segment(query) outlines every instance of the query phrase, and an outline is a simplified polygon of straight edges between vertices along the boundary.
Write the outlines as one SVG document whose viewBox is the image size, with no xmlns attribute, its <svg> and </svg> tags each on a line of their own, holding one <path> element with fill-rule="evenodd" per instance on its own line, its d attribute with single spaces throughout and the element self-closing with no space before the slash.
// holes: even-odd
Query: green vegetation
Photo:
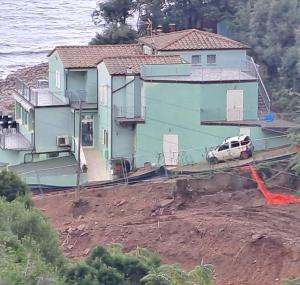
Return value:
<svg viewBox="0 0 300 285">
<path fill-rule="evenodd" d="M 23 198 L 29 195 L 29 190 L 26 184 L 22 182 L 22 180 L 16 175 L 12 172 L 5 170 L 4 170 L 0 172 L 0 197 L 4 197 L 9 203 L 17 198 Z"/>
<path fill-rule="evenodd" d="M 160 25 L 164 31 L 168 32 L 168 24 L 172 23 L 176 24 L 176 30 L 191 28 L 196 28 L 216 32 L 217 24 L 222 21 L 227 27 L 230 36 L 249 45 L 253 56 L 263 69 L 263 76 L 267 81 L 270 89 L 277 92 L 285 89 L 300 92 L 300 55 L 299 51 L 300 45 L 300 2 L 296 0 L 272 0 L 268 1 L 262 0 L 208 0 L 204 1 L 192 0 L 173 0 L 169 1 L 157 0 L 109 0 L 104 3 L 99 3 L 93 14 L 94 22 L 105 27 L 103 34 L 97 36 L 92 40 L 92 44 L 116 43 L 125 43 L 124 39 L 128 35 L 127 42 L 134 42 L 137 36 L 146 34 L 149 19 L 154 30 Z M 129 22 L 135 12 L 138 16 L 136 32 L 129 23 Z"/>
<path fill-rule="evenodd" d="M 1 284 L 35 285 L 39 280 L 41 281 L 50 279 L 53 280 L 52 284 L 59 284 L 57 267 L 62 265 L 63 259 L 59 249 L 57 236 L 51 229 L 49 224 L 37 210 L 30 208 L 29 209 L 20 201 L 7 202 L 2 199 L 0 203 L 0 276 Z"/>
<path fill-rule="evenodd" d="M 109 285 L 182 285 L 186 284 L 203 285 L 213 285 L 213 268 L 209 265 L 204 265 L 198 266 L 190 272 L 186 272 L 175 265 L 162 265 L 158 255 L 151 253 L 144 249 L 138 248 L 132 252 L 126 253 L 122 252 L 122 248 L 118 245 L 113 245 L 107 248 L 100 246 L 96 247 L 90 256 L 83 262 L 70 265 L 65 272 L 65 280 L 67 285 L 79 284 L 90 285 L 98 284 Z"/>
</svg>

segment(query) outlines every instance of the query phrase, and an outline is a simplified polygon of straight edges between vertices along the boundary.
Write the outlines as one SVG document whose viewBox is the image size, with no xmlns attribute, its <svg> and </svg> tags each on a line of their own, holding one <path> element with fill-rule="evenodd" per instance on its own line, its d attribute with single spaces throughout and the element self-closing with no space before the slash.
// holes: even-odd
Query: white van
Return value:
<svg viewBox="0 0 300 285">
<path fill-rule="evenodd" d="M 226 161 L 232 159 L 246 159 L 252 156 L 254 149 L 254 147 L 251 140 L 249 136 L 248 136 L 243 135 L 239 136 L 232 137 L 225 139 L 223 143 L 207 154 L 207 161 L 210 163 L 217 163 L 222 161 Z"/>
</svg>

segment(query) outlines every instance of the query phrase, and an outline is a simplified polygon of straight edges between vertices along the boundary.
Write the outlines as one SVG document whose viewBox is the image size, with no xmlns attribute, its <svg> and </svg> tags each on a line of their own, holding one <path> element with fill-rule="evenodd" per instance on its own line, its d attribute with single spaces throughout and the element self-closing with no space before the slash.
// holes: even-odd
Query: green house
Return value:
<svg viewBox="0 0 300 285">
<path fill-rule="evenodd" d="M 18 124 L 17 130 L 6 129 L 0 135 L 0 163 L 7 166 L 21 175 L 30 184 L 62 185 L 75 185 L 79 155 L 83 183 L 115 178 L 116 168 L 120 161 L 126 161 L 127 168 L 134 169 L 149 163 L 156 165 L 176 165 L 193 163 L 205 160 L 207 151 L 220 143 L 227 137 L 242 134 L 251 134 L 256 150 L 280 146 L 288 143 L 286 137 L 279 133 L 275 123 L 266 127 L 261 119 L 270 111 L 270 99 L 258 72 L 258 66 L 247 55 L 248 47 L 243 44 L 215 34 L 193 29 L 140 38 L 137 44 L 127 45 L 83 46 L 70 46 L 56 47 L 49 55 L 49 82 L 40 81 L 30 86 L 19 80 L 15 94 L 15 119 Z"/>
</svg>

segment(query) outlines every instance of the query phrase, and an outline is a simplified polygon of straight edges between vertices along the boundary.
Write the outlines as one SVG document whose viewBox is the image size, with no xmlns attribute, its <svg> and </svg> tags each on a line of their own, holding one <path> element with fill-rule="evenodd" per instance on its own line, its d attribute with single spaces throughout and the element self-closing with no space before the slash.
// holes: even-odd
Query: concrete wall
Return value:
<svg viewBox="0 0 300 285">
<path fill-rule="evenodd" d="M 30 151 L 22 151 L 6 150 L 2 150 L 0 147 L 0 164 L 18 165 L 19 164 L 24 163 L 24 156 L 26 153 L 30 153 Z"/>
<path fill-rule="evenodd" d="M 136 157 L 137 167 L 141 166 L 146 162 L 150 162 L 156 164 L 163 164 L 163 134 L 177 134 L 179 137 L 179 155 L 178 159 L 180 164 L 185 164 L 197 162 L 205 160 L 207 150 L 221 143 L 226 137 L 240 135 L 240 127 L 226 126 L 206 126 L 200 124 L 200 108 L 208 108 L 212 110 L 216 107 L 223 110 L 225 116 L 226 100 L 226 91 L 230 89 L 240 89 L 244 90 L 244 104 L 246 109 L 253 110 L 247 114 L 248 118 L 256 119 L 257 105 L 257 94 L 253 94 L 257 87 L 256 83 L 243 83 L 209 84 L 165 83 L 157 83 L 143 82 L 143 96 L 142 100 L 145 101 L 146 109 L 145 124 L 137 125 L 137 134 Z M 275 135 L 263 133 L 260 128 L 254 127 L 250 129 L 251 135 L 254 140 Z M 263 149 L 265 144 L 260 141 L 255 142 L 256 149 Z M 284 144 L 282 140 L 273 140 L 269 145 L 278 145 Z"/>
<path fill-rule="evenodd" d="M 87 71 L 85 70 L 68 70 L 66 74 L 67 87 L 66 91 L 68 92 L 68 96 L 70 96 L 71 101 L 76 101 L 80 100 L 85 101 L 86 97 L 86 93 Z"/>
<path fill-rule="evenodd" d="M 69 107 L 45 107 L 41 108 L 35 108 L 35 142 L 36 152 L 41 152 L 56 151 L 65 149 L 65 147 L 57 147 L 56 142 L 56 137 L 65 135 L 70 137 L 73 135 L 74 123 L 73 115 Z"/>
<path fill-rule="evenodd" d="M 68 70 L 66 74 L 67 85 L 67 91 L 70 91 L 73 95 L 71 101 L 77 101 L 80 99 L 89 103 L 97 103 L 97 68 L 91 68 L 89 69 L 72 69 Z"/>
<path fill-rule="evenodd" d="M 257 82 L 246 82 L 244 83 L 228 83 L 210 84 L 206 84 L 198 85 L 201 90 L 201 94 L 199 104 L 201 110 L 200 115 L 200 120 L 210 121 L 213 120 L 226 120 L 227 114 L 227 90 L 243 90 L 243 116 L 244 120 L 257 120 L 258 100 L 258 86 Z"/>
<path fill-rule="evenodd" d="M 214 67 L 221 68 L 239 68 L 241 65 L 243 60 L 246 60 L 246 50 L 196 50 L 194 51 L 161 51 L 157 54 L 166 55 L 180 55 L 185 60 L 189 63 L 191 63 L 192 59 L 192 55 L 200 55 L 201 57 L 201 62 L 200 66 L 206 68 L 211 68 L 209 67 L 216 68 Z M 207 64 L 207 55 L 216 55 L 216 64 Z"/>
</svg>

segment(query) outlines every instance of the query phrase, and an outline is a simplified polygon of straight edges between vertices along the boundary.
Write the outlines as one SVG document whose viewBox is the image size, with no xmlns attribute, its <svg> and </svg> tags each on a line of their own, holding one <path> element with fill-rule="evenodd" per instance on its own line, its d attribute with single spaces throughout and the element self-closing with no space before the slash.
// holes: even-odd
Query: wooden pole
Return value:
<svg viewBox="0 0 300 285">
<path fill-rule="evenodd" d="M 79 202 L 80 198 L 80 184 L 81 166 L 81 148 L 82 130 L 82 102 L 80 99 L 79 104 L 79 126 L 78 145 L 78 153 L 77 172 L 77 178 L 75 194 L 75 202 Z"/>
</svg>

